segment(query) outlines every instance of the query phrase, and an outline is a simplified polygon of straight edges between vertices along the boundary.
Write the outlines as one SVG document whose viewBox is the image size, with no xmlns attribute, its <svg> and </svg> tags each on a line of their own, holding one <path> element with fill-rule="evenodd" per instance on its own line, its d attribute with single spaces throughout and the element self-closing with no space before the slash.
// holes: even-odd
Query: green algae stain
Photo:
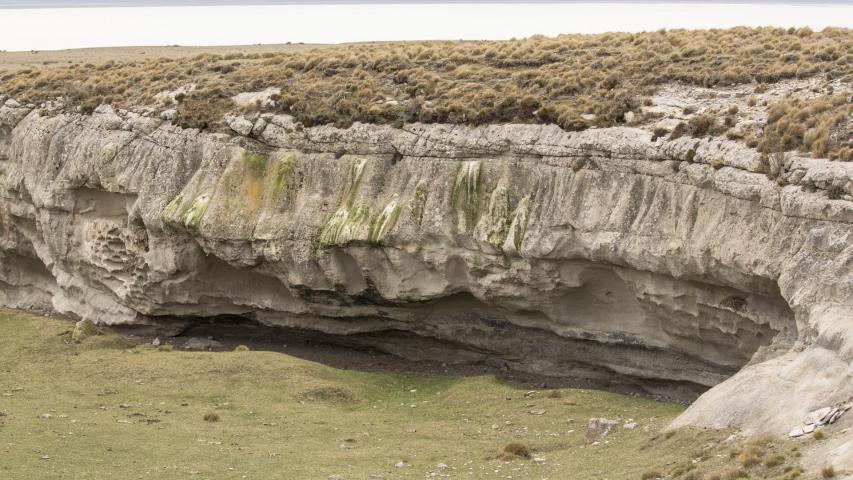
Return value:
<svg viewBox="0 0 853 480">
<path fill-rule="evenodd" d="M 256 152 L 244 151 L 243 158 L 247 172 L 257 178 L 263 177 L 266 172 L 269 159 L 268 155 Z"/>
<path fill-rule="evenodd" d="M 369 229 L 370 206 L 360 203 L 351 207 L 343 207 L 338 210 L 327 223 L 320 235 L 320 247 L 325 248 L 336 245 L 343 245 L 362 236 L 364 231 Z"/>
<path fill-rule="evenodd" d="M 349 181 L 344 192 L 342 204 L 325 225 L 320 234 L 319 245 L 321 249 L 336 245 L 341 245 L 355 239 L 365 239 L 369 236 L 370 228 L 370 218 L 371 210 L 368 204 L 356 202 L 356 200 L 361 183 L 367 159 L 363 158 L 351 162 Z"/>
<path fill-rule="evenodd" d="M 500 247 L 505 241 L 511 220 L 512 222 L 509 192 L 504 184 L 500 184 L 491 194 L 488 213 L 486 218 L 485 227 L 487 228 L 486 237 L 487 241 L 495 246 Z"/>
<path fill-rule="evenodd" d="M 345 193 L 345 203 L 348 207 L 352 207 L 360 187 L 367 159 L 363 158 L 355 161 L 351 164 L 350 171 L 350 181 L 348 185 L 347 190 Z"/>
<path fill-rule="evenodd" d="M 294 171 L 296 159 L 295 154 L 289 152 L 280 157 L 274 170 L 274 174 L 272 178 L 272 184 L 270 188 L 271 196 L 274 201 L 289 203 L 292 199 L 287 195 L 292 192 L 295 187 L 295 175 Z"/>
<path fill-rule="evenodd" d="M 396 223 L 400 213 L 401 206 L 396 195 L 386 206 L 376 219 L 372 222 L 370 232 L 368 238 L 368 242 L 376 244 L 381 243 L 388 231 L 390 231 Z"/>
<path fill-rule="evenodd" d="M 529 216 L 529 210 L 530 196 L 525 196 L 516 207 L 509 229 L 506 242 L 504 242 L 503 250 L 517 253 L 520 252 L 522 243 L 528 226 Z"/>
<path fill-rule="evenodd" d="M 197 230 L 201 224 L 210 203 L 210 194 L 203 194 L 196 197 L 188 204 L 184 202 L 184 196 L 181 194 L 171 201 L 164 210 L 163 215 L 164 222 L 173 226 L 182 226 L 189 229 Z"/>
<path fill-rule="evenodd" d="M 197 230 L 199 227 L 210 204 L 210 195 L 204 194 L 195 198 L 183 217 L 183 222 L 186 227 L 193 230 Z"/>
<path fill-rule="evenodd" d="M 418 183 L 415 189 L 414 196 L 412 203 L 412 211 L 413 217 L 418 225 L 421 225 L 423 221 L 423 217 L 425 210 L 427 198 L 427 187 L 422 183 Z"/>
<path fill-rule="evenodd" d="M 163 219 L 168 223 L 174 223 L 176 220 L 177 214 L 183 202 L 183 195 L 181 194 L 174 198 L 165 208 L 163 214 Z"/>
<path fill-rule="evenodd" d="M 461 215 L 464 222 L 464 229 L 469 230 L 475 225 L 479 212 L 479 196 L 481 187 L 482 171 L 482 161 L 465 161 L 460 163 L 451 195 L 451 203 L 454 209 L 462 211 Z"/>
</svg>

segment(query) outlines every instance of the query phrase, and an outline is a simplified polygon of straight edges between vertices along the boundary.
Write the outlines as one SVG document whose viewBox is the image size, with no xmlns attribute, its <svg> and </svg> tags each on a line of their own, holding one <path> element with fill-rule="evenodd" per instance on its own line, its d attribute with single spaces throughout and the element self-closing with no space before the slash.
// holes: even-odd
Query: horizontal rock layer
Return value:
<svg viewBox="0 0 853 480">
<path fill-rule="evenodd" d="M 443 125 L 369 126 L 300 128 L 287 117 L 264 115 L 238 136 L 202 133 L 103 106 L 90 116 L 38 112 L 8 101 L 0 112 L 0 304 L 51 309 L 106 324 L 151 323 L 234 314 L 260 323 L 326 332 L 409 358 L 492 364 L 554 377 L 580 377 L 689 399 L 713 386 L 675 423 L 741 427 L 784 434 L 810 410 L 853 397 L 853 241 L 852 165 L 788 156 L 773 181 L 756 153 L 738 143 L 711 139 L 651 140 L 650 133 L 638 128 L 615 128 L 569 133 L 548 125 L 504 125 L 475 128 Z"/>
</svg>

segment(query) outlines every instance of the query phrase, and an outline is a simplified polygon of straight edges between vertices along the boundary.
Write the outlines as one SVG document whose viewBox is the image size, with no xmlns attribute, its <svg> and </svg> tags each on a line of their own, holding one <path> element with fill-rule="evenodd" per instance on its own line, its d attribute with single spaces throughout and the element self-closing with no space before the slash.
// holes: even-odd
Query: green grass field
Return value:
<svg viewBox="0 0 853 480">
<path fill-rule="evenodd" d="M 273 352 L 188 352 L 138 345 L 110 331 L 74 345 L 66 333 L 73 325 L 69 320 L 0 309 L 0 478 L 5 479 L 307 479 L 436 478 L 562 479 L 735 478 L 736 472 L 756 478 L 795 478 L 798 453 L 786 444 L 727 441 L 732 432 L 683 430 L 663 433 L 661 429 L 685 407 L 591 390 L 555 390 L 531 392 L 488 376 L 427 378 L 340 370 Z M 591 416 L 618 419 L 620 424 L 596 445 L 585 441 L 586 426 Z M 521 442 L 531 449 L 531 458 L 499 459 L 500 450 L 509 442 Z M 211 411 L 219 416 L 217 423 L 203 419 Z M 639 424 L 633 430 L 621 427 L 629 419 Z M 743 461 L 745 455 L 753 455 L 758 463 Z"/>
</svg>

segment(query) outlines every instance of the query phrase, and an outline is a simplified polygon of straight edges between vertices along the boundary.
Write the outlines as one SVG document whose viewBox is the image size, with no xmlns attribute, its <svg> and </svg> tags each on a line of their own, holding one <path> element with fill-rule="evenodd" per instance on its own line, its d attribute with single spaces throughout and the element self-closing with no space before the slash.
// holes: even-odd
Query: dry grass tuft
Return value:
<svg viewBox="0 0 853 480">
<path fill-rule="evenodd" d="M 218 422 L 221 420 L 220 416 L 217 412 L 211 411 L 206 413 L 203 417 L 204 421 L 213 423 Z"/>
<path fill-rule="evenodd" d="M 234 352 L 246 352 L 250 351 L 250 348 L 248 346 L 244 345 L 237 345 L 239 346 L 235 347 Z"/>
<path fill-rule="evenodd" d="M 834 160 L 853 161 L 853 100 L 842 95 L 827 97 L 820 97 L 809 100 L 795 99 L 784 101 L 771 107 L 763 134 L 758 146 L 759 150 L 766 153 L 794 150 L 808 152 L 817 157 L 828 157 Z"/>
<path fill-rule="evenodd" d="M 824 466 L 821 470 L 821 474 L 822 478 L 833 478 L 836 476 L 836 472 L 833 466 L 829 465 L 828 466 Z"/>
<path fill-rule="evenodd" d="M 745 445 L 737 456 L 737 460 L 740 465 L 745 468 L 750 468 L 760 464 L 762 459 L 766 453 L 765 449 L 761 446 L 755 443 L 750 443 Z"/>
</svg>

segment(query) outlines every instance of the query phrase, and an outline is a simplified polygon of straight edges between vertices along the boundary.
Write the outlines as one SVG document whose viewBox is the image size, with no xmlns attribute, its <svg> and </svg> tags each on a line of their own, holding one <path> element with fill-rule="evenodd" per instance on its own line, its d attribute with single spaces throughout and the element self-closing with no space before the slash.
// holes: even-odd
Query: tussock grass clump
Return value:
<svg viewBox="0 0 853 480">
<path fill-rule="evenodd" d="M 506 460 L 517 458 L 522 458 L 527 459 L 531 458 L 530 450 L 528 448 L 525 444 L 518 442 L 513 442 L 506 445 L 502 450 L 499 458 Z"/>
<path fill-rule="evenodd" d="M 829 465 L 828 466 L 824 466 L 821 470 L 821 477 L 824 478 L 833 478 L 836 476 L 836 472 L 833 466 Z"/>
<path fill-rule="evenodd" d="M 644 472 L 641 476 L 641 480 L 654 480 L 665 477 L 663 474 L 657 471 L 646 471 L 648 472 Z"/>
<path fill-rule="evenodd" d="M 221 420 L 220 416 L 217 412 L 211 411 L 206 413 L 203 417 L 204 421 L 213 423 L 218 422 Z"/>
<path fill-rule="evenodd" d="M 741 450 L 737 456 L 737 460 L 740 465 L 745 468 L 750 468 L 760 464 L 767 451 L 760 445 L 756 443 L 747 443 Z"/>
<path fill-rule="evenodd" d="M 709 30 L 662 30 L 655 32 L 584 35 L 536 36 L 506 41 L 420 42 L 342 45 L 299 52 L 218 55 L 204 54 L 189 58 L 164 58 L 95 64 L 52 65 L 0 73 L 0 91 L 21 101 L 35 103 L 60 97 L 88 112 L 103 101 L 124 108 L 168 103 L 156 97 L 157 93 L 194 83 L 197 90 L 178 100 L 178 125 L 217 130 L 221 113 L 230 108 L 227 99 L 239 92 L 281 88 L 272 110 L 289 113 L 305 126 L 324 124 L 346 126 L 356 122 L 391 124 L 406 122 L 480 124 L 504 122 L 555 123 L 569 131 L 625 123 L 627 112 L 638 114 L 658 85 L 675 82 L 711 88 L 746 83 L 768 84 L 782 80 L 823 75 L 832 79 L 853 76 L 853 30 L 829 28 L 819 32 L 797 29 L 741 27 Z"/>
<path fill-rule="evenodd" d="M 759 150 L 766 153 L 794 150 L 808 152 L 817 157 L 827 157 L 833 160 L 853 161 L 853 99 L 845 95 L 827 96 L 808 100 L 794 99 L 784 101 L 771 107 L 763 134 L 759 142 Z"/>
<path fill-rule="evenodd" d="M 244 345 L 237 345 L 239 346 L 235 347 L 234 352 L 246 352 L 250 351 L 250 348 L 248 346 Z"/>
<path fill-rule="evenodd" d="M 816 440 L 821 440 L 825 438 L 825 433 L 821 430 L 817 430 L 813 432 L 812 437 Z"/>
<path fill-rule="evenodd" d="M 778 466 L 784 463 L 785 459 L 784 455 L 779 454 L 775 454 L 765 459 L 764 464 L 766 467 L 771 468 Z"/>
<path fill-rule="evenodd" d="M 559 399 L 563 397 L 562 391 L 558 390 L 550 390 L 546 395 L 547 398 L 555 399 Z"/>
</svg>

